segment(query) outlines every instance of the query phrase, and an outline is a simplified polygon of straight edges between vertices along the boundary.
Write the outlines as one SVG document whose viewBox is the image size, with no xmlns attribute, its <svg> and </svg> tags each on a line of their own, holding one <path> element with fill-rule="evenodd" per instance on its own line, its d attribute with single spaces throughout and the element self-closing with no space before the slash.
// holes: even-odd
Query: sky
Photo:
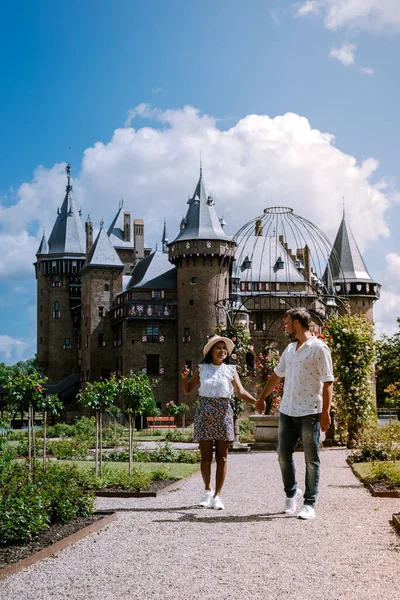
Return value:
<svg viewBox="0 0 400 600">
<path fill-rule="evenodd" d="M 196 188 L 201 154 L 204 179 L 230 235 L 269 206 L 288 206 L 317 225 L 333 242 L 344 210 L 372 278 L 382 284 L 381 298 L 373 308 L 377 335 L 395 333 L 400 310 L 400 180 L 398 164 L 400 137 L 399 99 L 400 7 L 399 0 L 212 0 L 71 0 L 66 4 L 60 0 L 16 1 L 2 6 L 0 125 L 0 360 L 10 364 L 32 357 L 36 349 L 36 286 L 33 264 L 44 228 L 48 239 L 65 193 L 65 165 L 71 163 L 74 198 L 85 220 L 89 213 L 96 232 L 102 218 L 108 227 L 123 197 L 125 209 L 145 221 L 145 242 L 153 248 L 161 238 L 165 217 L 170 241 L 176 237 L 188 197 Z"/>
</svg>

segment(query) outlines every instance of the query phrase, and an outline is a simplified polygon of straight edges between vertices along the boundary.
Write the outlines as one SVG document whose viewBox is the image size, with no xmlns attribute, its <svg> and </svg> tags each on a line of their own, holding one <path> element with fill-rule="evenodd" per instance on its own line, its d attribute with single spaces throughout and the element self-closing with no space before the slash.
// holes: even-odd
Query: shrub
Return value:
<svg viewBox="0 0 400 600">
<path fill-rule="evenodd" d="M 103 468 L 103 472 L 101 477 L 95 475 L 95 469 L 86 470 L 81 474 L 86 488 L 91 490 L 109 488 L 113 488 L 124 489 L 132 491 L 139 491 L 148 489 L 151 485 L 152 477 L 151 473 L 146 473 L 139 469 L 133 469 L 131 476 L 127 471 L 113 470 L 106 466 Z"/>
<path fill-rule="evenodd" d="M 89 450 L 89 444 L 86 442 L 79 439 L 74 439 L 72 440 L 61 440 L 57 441 L 49 442 L 48 447 L 48 453 L 54 455 L 57 459 L 62 460 L 83 460 L 87 458 Z"/>
<path fill-rule="evenodd" d="M 254 441 L 254 436 L 255 424 L 251 421 L 248 419 L 242 419 L 239 421 L 240 435 L 240 440 L 243 441 L 249 442 L 250 441 Z"/>
<path fill-rule="evenodd" d="M 395 466 L 394 464 L 389 462 L 390 463 L 381 463 L 372 467 L 370 475 L 366 477 L 366 480 L 372 483 L 384 482 L 386 486 L 390 489 L 400 489 L 400 469 Z"/>
<path fill-rule="evenodd" d="M 400 459 L 400 447 L 398 443 L 400 439 L 400 422 L 389 425 L 381 426 L 375 424 L 365 429 L 360 437 L 358 447 L 350 455 L 348 460 L 351 462 L 387 461 Z"/>
<path fill-rule="evenodd" d="M 26 464 L 13 463 L 7 474 L 7 480 L 3 477 L 0 483 L 0 544 L 6 544 L 14 542 L 21 542 L 31 539 L 47 528 L 53 523 L 62 522 L 67 522 L 78 516 L 86 516 L 93 511 L 94 498 L 86 492 L 81 475 L 76 467 L 70 466 L 49 465 L 48 471 L 44 472 L 40 465 L 36 464 L 35 471 L 30 470 Z"/>
<path fill-rule="evenodd" d="M 193 442 L 193 434 L 192 430 L 185 430 L 185 432 L 184 433 L 175 429 L 167 431 L 165 438 L 167 441 L 176 442 Z"/>
</svg>

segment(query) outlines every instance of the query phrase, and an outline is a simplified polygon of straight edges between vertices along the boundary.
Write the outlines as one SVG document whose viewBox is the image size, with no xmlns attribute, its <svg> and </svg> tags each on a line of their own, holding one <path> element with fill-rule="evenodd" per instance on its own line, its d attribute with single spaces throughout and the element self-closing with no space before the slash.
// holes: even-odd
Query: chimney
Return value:
<svg viewBox="0 0 400 600">
<path fill-rule="evenodd" d="M 93 245 L 93 228 L 91 220 L 90 222 L 90 217 L 88 214 L 88 218 L 85 224 L 86 238 L 86 255 L 88 258 L 91 249 Z"/>
<path fill-rule="evenodd" d="M 144 221 L 141 219 L 134 219 L 134 242 L 135 258 L 135 262 L 140 259 L 144 258 Z"/>
<path fill-rule="evenodd" d="M 131 225 L 130 212 L 125 212 L 123 213 L 124 221 L 124 241 L 126 242 L 130 242 L 131 240 Z"/>
<path fill-rule="evenodd" d="M 310 250 L 307 245 L 304 248 L 304 252 L 303 256 L 304 256 L 305 277 L 306 280 L 310 285 L 311 281 L 311 269 L 310 254 Z"/>
</svg>

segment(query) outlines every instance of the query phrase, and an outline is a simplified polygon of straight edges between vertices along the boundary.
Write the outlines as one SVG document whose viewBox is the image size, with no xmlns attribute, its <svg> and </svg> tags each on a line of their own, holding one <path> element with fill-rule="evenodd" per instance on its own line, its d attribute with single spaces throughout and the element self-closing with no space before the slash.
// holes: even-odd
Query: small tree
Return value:
<svg viewBox="0 0 400 600">
<path fill-rule="evenodd" d="M 373 324 L 362 315 L 345 315 L 332 317 L 322 331 L 321 338 L 326 340 L 331 350 L 335 374 L 338 378 L 335 384 L 335 417 L 341 430 L 347 430 L 347 445 L 350 449 L 356 445 L 358 436 L 364 426 L 374 414 L 373 397 L 371 386 L 371 382 L 374 357 L 374 339 Z"/>
<path fill-rule="evenodd" d="M 5 387 L 7 391 L 7 402 L 9 407 L 18 410 L 22 413 L 27 410 L 28 412 L 28 463 L 31 464 L 32 456 L 32 447 L 35 459 L 35 439 L 33 425 L 35 407 L 37 406 L 38 401 L 42 396 L 43 386 L 46 382 L 46 379 L 42 377 L 35 371 L 28 373 L 21 370 L 17 370 L 10 374 L 6 382 Z"/>
<path fill-rule="evenodd" d="M 177 414 L 180 414 L 182 419 L 182 432 L 186 431 L 185 430 L 185 418 L 187 413 L 189 412 L 190 408 L 187 404 L 183 403 L 182 403 L 176 408 L 178 409 Z"/>
<path fill-rule="evenodd" d="M 45 395 L 41 394 L 43 395 L 38 399 L 37 406 L 39 410 L 43 411 L 43 470 L 46 470 L 47 439 L 47 417 L 48 413 L 55 415 L 59 415 L 60 411 L 63 407 L 63 404 L 61 400 L 59 400 L 57 394 L 49 395 Z"/>
<path fill-rule="evenodd" d="M 84 390 L 78 393 L 77 399 L 82 405 L 95 411 L 96 415 L 96 435 L 95 458 L 95 469 L 96 475 L 102 476 L 102 418 L 103 412 L 112 410 L 115 399 L 118 393 L 118 383 L 114 375 L 111 378 L 94 382 L 87 382 Z"/>
<path fill-rule="evenodd" d="M 150 415 L 155 415 L 157 411 L 155 400 L 150 380 L 144 372 L 140 372 L 136 373 L 126 377 L 122 377 L 118 382 L 118 396 L 122 403 L 124 412 L 128 415 L 129 431 L 129 474 L 132 475 L 133 451 L 133 439 L 134 419 L 137 415 L 141 415 L 145 412 Z"/>
</svg>

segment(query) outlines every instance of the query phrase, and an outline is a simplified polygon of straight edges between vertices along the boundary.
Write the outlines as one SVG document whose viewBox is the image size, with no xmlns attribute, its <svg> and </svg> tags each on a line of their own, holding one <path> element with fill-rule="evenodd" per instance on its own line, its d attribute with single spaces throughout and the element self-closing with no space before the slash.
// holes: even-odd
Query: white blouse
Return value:
<svg viewBox="0 0 400 600">
<path fill-rule="evenodd" d="M 227 398 L 232 396 L 234 392 L 232 381 L 234 378 L 236 370 L 236 366 L 223 363 L 220 365 L 214 365 L 211 363 L 203 363 L 199 365 L 199 376 L 200 380 L 199 395 L 204 397 Z"/>
</svg>

